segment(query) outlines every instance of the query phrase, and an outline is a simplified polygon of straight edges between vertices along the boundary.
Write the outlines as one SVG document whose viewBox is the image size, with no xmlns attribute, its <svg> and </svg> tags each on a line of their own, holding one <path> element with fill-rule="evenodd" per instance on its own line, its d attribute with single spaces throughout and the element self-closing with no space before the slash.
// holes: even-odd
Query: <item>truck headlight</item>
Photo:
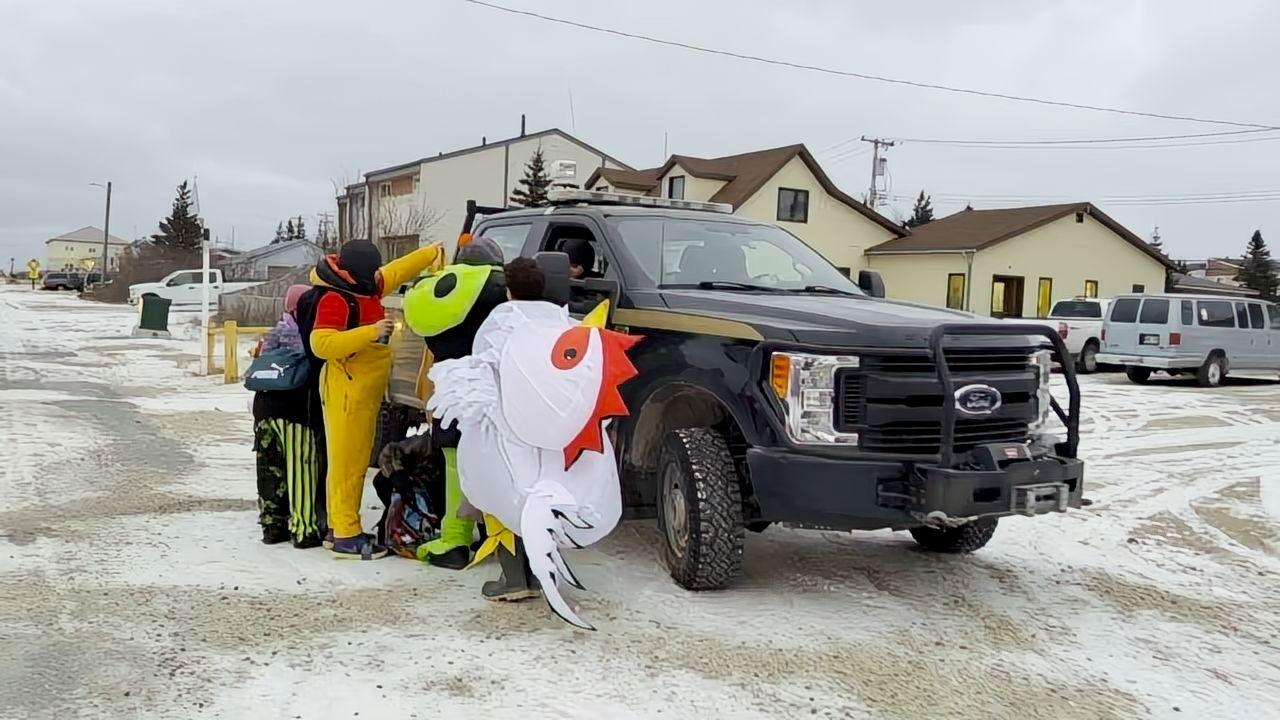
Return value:
<svg viewBox="0 0 1280 720">
<path fill-rule="evenodd" d="M 1053 355 L 1050 350 L 1039 350 L 1029 356 L 1029 363 L 1037 373 L 1038 377 L 1037 392 L 1037 417 L 1028 425 L 1028 431 L 1033 440 L 1047 435 L 1048 427 L 1052 415 L 1050 386 Z"/>
<path fill-rule="evenodd" d="M 811 444 L 858 444 L 858 434 L 838 431 L 834 426 L 834 399 L 837 370 L 860 367 L 857 356 L 780 352 L 771 355 L 770 384 L 784 407 L 787 434 L 793 442 Z"/>
</svg>

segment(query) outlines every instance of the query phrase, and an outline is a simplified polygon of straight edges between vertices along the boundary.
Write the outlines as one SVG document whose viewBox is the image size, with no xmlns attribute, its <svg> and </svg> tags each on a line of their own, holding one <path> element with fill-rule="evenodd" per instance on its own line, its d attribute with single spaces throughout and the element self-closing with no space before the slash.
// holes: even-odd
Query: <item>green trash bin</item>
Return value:
<svg viewBox="0 0 1280 720">
<path fill-rule="evenodd" d="M 168 315 L 172 300 L 153 295 L 145 295 L 140 299 L 139 324 L 134 333 L 135 336 L 169 338 L 170 334 L 168 328 Z"/>
</svg>

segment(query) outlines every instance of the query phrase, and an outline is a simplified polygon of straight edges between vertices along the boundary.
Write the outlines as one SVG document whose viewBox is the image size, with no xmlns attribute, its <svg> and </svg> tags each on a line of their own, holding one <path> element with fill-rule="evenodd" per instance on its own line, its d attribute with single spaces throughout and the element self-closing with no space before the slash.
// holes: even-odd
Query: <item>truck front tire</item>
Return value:
<svg viewBox="0 0 1280 720">
<path fill-rule="evenodd" d="M 686 590 L 701 591 L 725 588 L 735 580 L 741 570 L 745 532 L 739 477 L 725 439 L 711 428 L 686 428 L 667 433 L 658 463 L 659 525 L 662 532 L 663 560 L 675 582 Z"/>
<path fill-rule="evenodd" d="M 938 528 L 925 526 L 912 528 L 909 531 L 917 543 L 927 551 L 944 553 L 970 553 L 982 548 L 989 542 L 998 524 L 998 518 L 987 517 L 978 519 L 958 527 Z"/>
</svg>

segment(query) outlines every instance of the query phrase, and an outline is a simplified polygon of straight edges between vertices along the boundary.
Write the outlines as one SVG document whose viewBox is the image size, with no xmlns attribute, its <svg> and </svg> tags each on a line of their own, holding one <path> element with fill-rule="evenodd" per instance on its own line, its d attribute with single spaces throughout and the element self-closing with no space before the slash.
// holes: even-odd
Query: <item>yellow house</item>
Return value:
<svg viewBox="0 0 1280 720">
<path fill-rule="evenodd" d="M 916 228 L 907 236 L 876 245 L 866 251 L 867 265 L 882 274 L 889 297 L 958 309 L 999 317 L 1046 317 L 1055 300 L 1077 296 L 1110 297 L 1120 293 L 1165 291 L 1166 271 L 1173 268 L 1169 259 L 1090 203 L 1084 203 L 988 210 L 965 210 Z"/>
<path fill-rule="evenodd" d="M 46 270 L 60 271 L 65 270 L 85 271 L 90 269 L 101 270 L 103 265 L 102 257 L 104 252 L 103 231 L 95 227 L 87 226 L 46 240 Z M 111 235 L 106 248 L 108 271 L 118 270 L 119 255 L 131 244 L 124 239 Z"/>
<path fill-rule="evenodd" d="M 662 166 L 646 170 L 600 167 L 590 176 L 584 187 L 591 190 L 657 196 L 667 198 L 725 203 L 733 207 L 735 213 L 756 220 L 773 223 L 796 235 L 847 274 L 865 268 L 864 250 L 906 234 L 904 229 L 837 188 L 804 145 L 799 144 L 713 159 L 673 155 Z"/>
</svg>

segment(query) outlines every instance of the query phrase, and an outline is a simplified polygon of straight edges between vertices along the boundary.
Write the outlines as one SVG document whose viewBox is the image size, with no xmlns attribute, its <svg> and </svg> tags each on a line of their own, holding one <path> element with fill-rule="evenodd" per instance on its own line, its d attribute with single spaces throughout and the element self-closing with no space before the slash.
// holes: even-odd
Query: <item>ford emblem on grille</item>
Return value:
<svg viewBox="0 0 1280 720">
<path fill-rule="evenodd" d="M 1002 403 L 1001 393 L 995 388 L 987 385 L 979 384 L 971 384 L 963 387 L 955 391 L 955 406 L 958 411 L 964 414 L 978 416 L 989 415 L 999 409 Z"/>
</svg>

